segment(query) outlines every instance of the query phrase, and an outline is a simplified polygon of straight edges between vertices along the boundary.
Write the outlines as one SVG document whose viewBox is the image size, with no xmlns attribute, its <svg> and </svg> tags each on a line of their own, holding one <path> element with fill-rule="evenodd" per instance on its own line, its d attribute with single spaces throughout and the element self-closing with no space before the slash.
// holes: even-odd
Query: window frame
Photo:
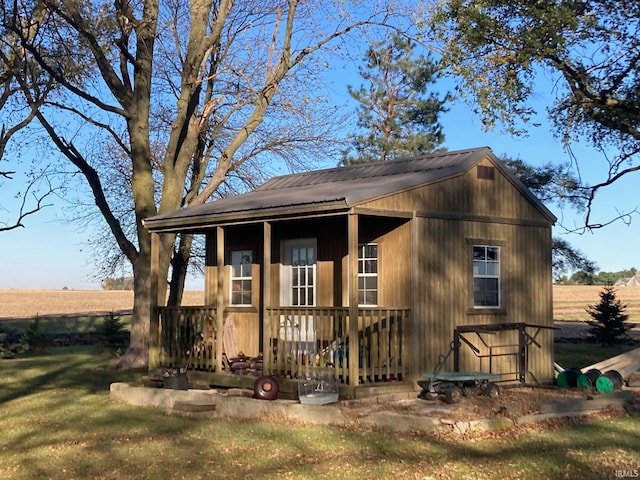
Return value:
<svg viewBox="0 0 640 480">
<path fill-rule="evenodd" d="M 380 291 L 379 275 L 380 267 L 380 244 L 377 242 L 358 243 L 358 271 L 357 275 L 358 289 L 358 307 L 376 307 L 379 305 Z M 365 288 L 360 288 L 360 281 L 362 278 L 364 284 L 368 278 L 374 278 L 376 279 L 375 283 L 376 285 L 375 289 Z M 363 303 L 367 296 L 365 293 L 375 291 L 376 302 L 372 304 L 368 303 Z M 375 245 L 376 253 L 376 258 L 365 256 L 366 252 L 366 247 Z M 365 271 L 367 266 L 367 261 L 371 260 L 375 260 L 376 269 L 374 273 Z M 363 302 L 361 304 L 361 293 Z"/>
<path fill-rule="evenodd" d="M 229 279 L 229 305 L 233 307 L 252 307 L 253 305 L 254 282 L 253 275 L 253 268 L 255 252 L 251 249 L 237 249 L 229 251 L 229 266 L 230 270 Z M 246 280 L 250 281 L 251 288 L 247 290 L 240 289 L 240 294 L 241 300 L 245 298 L 248 293 L 249 303 L 234 303 L 234 281 L 240 281 L 242 285 Z M 234 264 L 234 254 L 239 253 L 242 260 L 248 252 L 250 256 L 250 263 L 246 263 Z M 235 276 L 235 267 L 240 266 L 242 271 L 240 272 L 245 274 L 243 266 L 248 265 L 248 275 Z"/>
<path fill-rule="evenodd" d="M 505 306 L 505 293 L 504 289 L 505 281 L 504 261 L 505 253 L 505 241 L 481 239 L 467 239 L 469 260 L 469 308 L 468 313 L 477 314 L 502 314 L 506 313 Z M 490 274 L 476 275 L 475 266 L 474 251 L 476 247 L 493 248 L 498 248 L 498 254 L 497 267 L 498 271 L 497 274 Z M 497 305 L 476 305 L 475 284 L 477 278 L 488 279 L 497 279 Z"/>
</svg>

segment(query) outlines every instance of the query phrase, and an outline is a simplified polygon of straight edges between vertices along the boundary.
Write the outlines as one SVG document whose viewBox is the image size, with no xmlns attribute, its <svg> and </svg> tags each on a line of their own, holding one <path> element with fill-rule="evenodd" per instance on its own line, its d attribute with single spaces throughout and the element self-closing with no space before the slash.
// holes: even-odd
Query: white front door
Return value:
<svg viewBox="0 0 640 480">
<path fill-rule="evenodd" d="M 316 260 L 317 242 L 315 238 L 284 240 L 282 246 L 283 250 L 282 254 L 283 262 L 282 267 L 281 306 L 303 307 L 316 305 Z M 315 338 L 312 315 L 294 315 L 281 319 L 280 332 L 280 337 L 288 341 L 301 342 L 313 342 Z"/>
</svg>

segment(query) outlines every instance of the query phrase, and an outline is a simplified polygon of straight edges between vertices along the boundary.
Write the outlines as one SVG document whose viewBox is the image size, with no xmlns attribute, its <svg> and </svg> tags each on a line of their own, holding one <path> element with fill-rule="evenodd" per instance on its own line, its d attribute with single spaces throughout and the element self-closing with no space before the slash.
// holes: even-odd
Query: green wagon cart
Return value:
<svg viewBox="0 0 640 480">
<path fill-rule="evenodd" d="M 427 380 L 417 382 L 422 389 L 417 397 L 426 400 L 434 400 L 442 396 L 447 403 L 452 404 L 460 402 L 461 398 L 467 395 L 472 391 L 481 393 L 491 398 L 498 396 L 500 391 L 499 387 L 495 382 L 501 380 L 501 374 L 489 373 L 470 371 L 462 371 L 460 372 L 436 372 L 429 374 L 424 374 Z"/>
</svg>

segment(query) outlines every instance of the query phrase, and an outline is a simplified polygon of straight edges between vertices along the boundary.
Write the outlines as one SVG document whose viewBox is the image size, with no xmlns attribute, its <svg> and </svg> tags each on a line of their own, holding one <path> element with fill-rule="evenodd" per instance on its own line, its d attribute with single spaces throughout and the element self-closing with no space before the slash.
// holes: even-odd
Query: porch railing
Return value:
<svg viewBox="0 0 640 480">
<path fill-rule="evenodd" d="M 267 336 L 264 340 L 264 372 L 281 377 L 296 378 L 313 376 L 331 370 L 337 383 L 349 384 L 350 362 L 356 362 L 357 383 L 372 383 L 398 381 L 408 378 L 410 371 L 407 333 L 410 312 L 408 308 L 375 307 L 358 309 L 357 324 L 357 338 L 350 338 L 350 316 L 348 307 L 277 307 L 266 309 L 266 330 Z M 203 371 L 213 371 L 222 363 L 218 358 L 222 353 L 216 338 L 215 326 L 216 308 L 200 306 L 157 307 L 158 335 L 155 344 L 158 348 L 159 365 L 168 368 L 188 368 Z"/>
<path fill-rule="evenodd" d="M 265 369 L 274 375 L 293 378 L 315 376 L 329 368 L 333 370 L 336 381 L 343 384 L 349 383 L 349 362 L 357 361 L 358 383 L 388 382 L 408 378 L 409 368 L 405 334 L 409 317 L 409 308 L 358 308 L 357 338 L 350 338 L 350 317 L 348 307 L 278 307 L 266 309 L 269 328 L 269 355 L 265 356 Z"/>
<path fill-rule="evenodd" d="M 159 322 L 158 333 L 159 358 L 160 366 L 170 368 L 184 368 L 188 366 L 193 369 L 213 372 L 215 363 L 216 354 L 214 346 L 215 334 L 215 321 L 216 311 L 215 307 L 197 306 L 181 306 L 179 307 L 161 307 L 157 309 Z"/>
</svg>

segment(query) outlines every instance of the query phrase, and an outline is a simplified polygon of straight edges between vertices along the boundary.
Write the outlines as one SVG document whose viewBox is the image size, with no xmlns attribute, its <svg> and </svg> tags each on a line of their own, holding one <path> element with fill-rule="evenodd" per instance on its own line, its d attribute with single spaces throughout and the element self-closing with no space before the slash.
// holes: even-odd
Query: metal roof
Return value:
<svg viewBox="0 0 640 480">
<path fill-rule="evenodd" d="M 196 227 L 236 220 L 255 220 L 274 216 L 285 210 L 290 214 L 326 211 L 345 211 L 362 203 L 462 174 L 483 158 L 489 158 L 516 183 L 545 214 L 555 221 L 554 217 L 494 155 L 488 146 L 474 149 L 439 153 L 382 162 L 377 162 L 294 174 L 275 177 L 251 192 L 209 202 L 204 204 L 149 218 L 144 221 L 145 226 L 151 230 L 177 230 L 181 227 Z"/>
</svg>

